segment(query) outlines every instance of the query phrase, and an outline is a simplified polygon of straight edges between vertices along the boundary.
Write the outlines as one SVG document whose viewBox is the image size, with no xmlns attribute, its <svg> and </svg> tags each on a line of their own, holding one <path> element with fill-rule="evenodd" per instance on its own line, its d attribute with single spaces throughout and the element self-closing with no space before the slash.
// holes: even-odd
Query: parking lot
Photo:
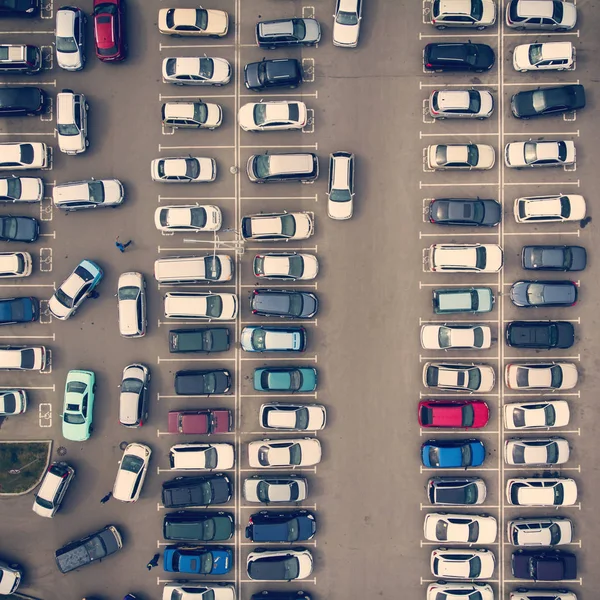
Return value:
<svg viewBox="0 0 600 600">
<path fill-rule="evenodd" d="M 24 281 L 2 280 L 2 296 L 33 295 L 42 301 L 40 323 L 2 327 L 0 344 L 44 344 L 52 355 L 44 373 L 1 372 L 0 387 L 22 387 L 31 392 L 27 413 L 3 420 L 0 440 L 53 440 L 53 460 L 67 460 L 78 473 L 56 518 L 39 520 L 30 510 L 34 494 L 2 500 L 2 554 L 25 568 L 22 592 L 43 600 L 90 597 L 109 600 L 134 592 L 141 600 L 161 597 L 163 584 L 174 579 L 160 568 L 147 572 L 146 562 L 167 544 L 162 537 L 161 483 L 171 478 L 167 453 L 172 444 L 195 440 L 167 433 L 168 410 L 225 407 L 234 411 L 235 431 L 209 440 L 235 444 L 234 494 L 229 504 L 214 508 L 235 514 L 234 568 L 228 575 L 209 579 L 235 583 L 241 600 L 262 589 L 304 589 L 318 600 L 368 597 L 421 599 L 433 578 L 428 565 L 433 543 L 423 540 L 422 521 L 430 508 L 424 488 L 432 472 L 419 464 L 419 447 L 426 439 L 476 437 L 484 442 L 488 454 L 483 466 L 468 471 L 485 479 L 489 496 L 480 510 L 497 518 L 496 573 L 490 582 L 499 599 L 525 584 L 512 578 L 505 523 L 515 516 L 554 515 L 553 511 L 508 506 L 504 489 L 506 478 L 535 472 L 506 466 L 501 451 L 508 434 L 501 419 L 503 404 L 543 394 L 511 391 L 504 385 L 504 366 L 512 361 L 565 359 L 576 363 L 581 381 L 574 391 L 552 395 L 570 402 L 571 422 L 557 433 L 571 443 L 570 462 L 550 469 L 578 481 L 579 502 L 556 513 L 575 520 L 577 541 L 564 549 L 577 553 L 579 577 L 560 586 L 576 592 L 579 600 L 594 600 L 600 581 L 592 562 L 599 549 L 594 496 L 599 487 L 595 458 L 594 390 L 598 384 L 595 286 L 595 224 L 517 224 L 512 214 L 515 197 L 560 193 L 585 195 L 589 217 L 594 217 L 595 145 L 600 128 L 595 118 L 597 79 L 594 57 L 600 43 L 593 33 L 598 20 L 592 3 L 578 2 L 578 28 L 565 33 L 515 32 L 502 25 L 503 6 L 498 7 L 498 24 L 486 31 L 438 31 L 428 23 L 430 3 L 408 5 L 387 0 L 365 2 L 359 49 L 335 49 L 331 43 L 333 0 L 212 0 L 210 7 L 228 11 L 231 29 L 223 39 L 161 37 L 156 27 L 159 0 L 127 0 L 128 58 L 123 64 L 102 64 L 94 57 L 92 28 L 88 21 L 88 63 L 81 73 L 68 73 L 55 66 L 52 49 L 56 3 L 45 6 L 41 17 L 30 21 L 2 19 L 0 35 L 8 43 L 29 43 L 44 47 L 45 71 L 32 77 L 1 75 L 0 86 L 25 84 L 41 86 L 53 96 L 66 87 L 85 94 L 90 105 L 88 152 L 72 158 L 56 148 L 54 110 L 40 117 L 1 119 L 0 141 L 41 141 L 54 146 L 52 169 L 42 173 L 49 197 L 52 184 L 89 178 L 119 178 L 126 188 L 126 201 L 116 210 L 59 213 L 48 196 L 41 204 L 19 205 L 19 214 L 40 218 L 41 238 L 24 249 L 2 242 L 3 250 L 26 249 L 34 258 L 34 273 Z M 245 502 L 240 489 L 248 474 L 247 442 L 259 439 L 305 437 L 260 429 L 257 412 L 264 401 L 294 401 L 325 404 L 328 427 L 310 434 L 323 444 L 323 461 L 316 467 L 296 470 L 309 478 L 310 495 L 300 506 L 317 514 L 319 529 L 315 539 L 302 544 L 313 553 L 316 568 L 308 580 L 277 585 L 252 582 L 246 574 L 246 555 L 256 545 L 243 538 L 248 516 L 263 507 Z M 173 287 L 158 285 L 152 275 L 157 258 L 206 254 L 214 249 L 236 259 L 235 279 L 223 285 L 180 286 L 176 289 L 237 293 L 241 307 L 236 321 L 227 323 L 233 344 L 226 354 L 169 354 L 168 329 L 199 324 L 164 318 L 163 295 Z M 489 403 L 492 418 L 484 430 L 434 433 L 418 428 L 417 401 L 453 395 L 425 389 L 420 381 L 424 362 L 447 359 L 491 364 L 497 373 L 494 391 L 474 396 Z M 512 283 L 529 276 L 520 266 L 521 247 L 525 244 L 580 244 L 588 249 L 588 269 L 577 275 L 580 297 L 575 307 L 530 312 L 513 306 L 507 294 Z M 248 298 L 255 287 L 291 287 L 317 293 L 320 304 L 317 317 L 301 323 L 307 330 L 308 348 L 301 356 L 248 354 L 239 347 L 240 330 L 248 324 L 282 323 L 250 314 Z M 422 324 L 449 321 L 432 313 L 431 294 L 436 287 L 490 286 L 496 297 L 495 309 L 481 319 L 466 315 L 451 319 L 491 325 L 494 341 L 490 350 L 437 352 L 421 349 L 418 334 Z M 432 243 L 499 243 L 504 250 L 504 268 L 497 274 L 445 274 L 426 272 L 422 251 Z M 584 83 L 588 107 L 570 116 L 521 121 L 510 115 L 510 97 L 518 90 L 560 83 Z M 431 41 L 468 39 L 491 45 L 497 54 L 496 66 L 485 74 L 423 73 L 422 48 Z M 97 379 L 93 436 L 84 443 L 67 442 L 60 433 L 65 376 L 70 369 L 93 369 Z M 248 156 L 265 152 L 317 152 L 321 175 L 315 184 L 252 185 L 245 172 Z M 314 212 L 316 234 L 302 243 L 241 243 L 240 220 L 243 215 L 281 210 Z M 477 197 L 497 199 L 503 206 L 502 224 L 490 230 L 435 227 L 425 212 L 430 198 Z M 54 549 L 112 522 L 123 533 L 124 550 L 104 563 L 61 576 L 54 563 Z M 243 104 L 260 99 L 302 99 L 310 111 L 304 130 L 252 134 L 238 128 L 236 114 Z M 83 257 L 97 261 L 105 271 L 97 299 L 89 299 L 75 317 L 63 323 L 52 319 L 44 303 Z M 561 319 L 575 323 L 577 343 L 566 351 L 520 351 L 503 344 L 505 323 L 516 319 Z M 577 149 L 577 169 L 507 169 L 502 159 L 505 143 L 530 139 L 573 139 Z M 165 57 L 206 55 L 228 59 L 235 71 L 230 84 L 222 87 L 180 87 L 161 82 L 160 64 Z M 316 48 L 265 50 L 255 47 L 254 28 L 256 21 L 291 16 L 317 17 L 323 29 L 323 40 Z M 427 114 L 427 97 L 439 87 L 486 89 L 493 93 L 497 108 L 490 119 L 434 121 Z M 206 234 L 161 235 L 153 225 L 154 210 L 166 204 L 217 204 L 223 212 L 223 228 L 216 237 Z M 135 270 L 144 274 L 148 285 L 148 334 L 140 340 L 119 337 L 115 292 L 119 274 Z M 320 265 L 318 279 L 300 284 L 259 283 L 251 271 L 255 254 L 270 251 L 295 251 L 316 254 Z M 342 223 L 328 219 L 326 205 L 328 154 L 342 149 L 357 154 L 355 217 Z M 512 70 L 512 51 L 517 44 L 547 39 L 572 41 L 578 51 L 575 71 L 528 74 Z M 497 162 L 490 171 L 430 172 L 422 158 L 428 144 L 469 142 L 493 145 Z M 152 370 L 150 419 L 141 429 L 129 430 L 119 425 L 119 385 L 125 365 L 142 362 Z M 243 82 L 243 65 L 265 57 L 298 57 L 304 68 L 304 84 L 297 89 L 272 93 L 247 91 Z M 124 445 L 135 441 L 150 445 L 153 453 L 142 495 L 138 503 L 99 502 L 112 487 Z M 215 157 L 219 169 L 215 183 L 194 186 L 153 184 L 149 175 L 151 159 L 186 155 Z M 264 365 L 316 366 L 320 384 L 316 393 L 263 396 L 252 388 L 253 370 Z M 165 101 L 201 98 L 223 106 L 223 125 L 215 130 L 173 130 L 161 125 L 160 108 Z M 233 393 L 208 397 L 175 396 L 173 381 L 176 370 L 226 368 L 233 374 Z M 134 242 L 122 255 L 114 245 L 117 238 Z M 89 16 L 93 2 L 84 0 L 79 5 Z M 543 279 L 565 279 L 564 274 L 543 273 Z M 15 214 L 7 204 L 1 214 Z"/>
</svg>

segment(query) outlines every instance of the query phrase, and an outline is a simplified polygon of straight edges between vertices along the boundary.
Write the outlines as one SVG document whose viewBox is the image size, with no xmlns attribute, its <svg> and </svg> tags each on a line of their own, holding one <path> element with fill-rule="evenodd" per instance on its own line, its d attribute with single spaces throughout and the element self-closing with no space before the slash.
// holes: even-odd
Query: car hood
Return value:
<svg viewBox="0 0 600 600">
<path fill-rule="evenodd" d="M 66 53 L 64 52 L 56 51 L 57 61 L 62 68 L 66 70 L 76 70 L 81 69 L 83 65 L 79 51 Z"/>
<path fill-rule="evenodd" d="M 308 19 L 303 19 L 305 27 L 305 36 L 303 40 L 304 43 L 315 43 L 320 41 L 321 35 L 321 31 L 320 26 L 318 21 L 312 18 L 306 18 Z"/>
<path fill-rule="evenodd" d="M 260 87 L 261 83 L 259 77 L 259 68 L 260 62 L 256 62 L 245 65 L 245 77 L 246 83 L 248 87 Z"/>
<path fill-rule="evenodd" d="M 568 2 L 562 2 L 563 12 L 563 18 L 561 24 L 563 28 L 571 29 L 576 26 L 577 18 L 577 10 L 575 5 Z"/>
<path fill-rule="evenodd" d="M 104 202 L 105 205 L 117 205 L 122 203 L 124 198 L 124 190 L 123 186 L 119 180 L 113 179 L 108 180 L 102 180 L 101 183 L 103 184 L 105 197 Z"/>
<path fill-rule="evenodd" d="M 294 215 L 296 226 L 296 232 L 294 236 L 295 239 L 307 239 L 312 235 L 313 231 L 313 222 L 311 216 L 307 214 L 303 213 L 295 213 Z"/>
<path fill-rule="evenodd" d="M 485 169 L 490 169 L 494 166 L 495 162 L 495 152 L 493 147 L 489 145 L 477 144 L 477 146 L 479 153 L 479 161 L 476 168 Z"/>
<path fill-rule="evenodd" d="M 477 56 L 475 64 L 476 68 L 486 69 L 490 69 L 493 67 L 495 60 L 495 56 L 494 52 L 491 47 L 484 44 L 475 44 L 477 51 Z"/>
<path fill-rule="evenodd" d="M 527 294 L 528 282 L 517 282 L 510 288 L 510 298 L 513 303 L 518 306 L 530 306 L 527 298 Z"/>
<path fill-rule="evenodd" d="M 237 315 L 237 295 L 230 293 L 221 293 L 222 307 L 222 312 L 218 319 L 228 320 L 235 319 Z"/>
<path fill-rule="evenodd" d="M 508 166 L 525 166 L 524 154 L 525 142 L 511 142 L 506 145 L 505 152 L 505 159 Z"/>
<path fill-rule="evenodd" d="M 224 59 L 220 58 L 213 58 L 214 70 L 213 76 L 210 81 L 227 83 L 231 76 L 231 67 L 228 61 Z"/>
<path fill-rule="evenodd" d="M 359 36 L 360 22 L 355 25 L 347 25 L 339 23 L 334 20 L 333 31 L 333 41 L 334 45 L 355 47 L 357 45 Z"/>
<path fill-rule="evenodd" d="M 587 253 L 585 248 L 578 246 L 571 246 L 571 260 L 570 271 L 577 271 L 582 270 L 586 267 L 587 261 Z"/>
<path fill-rule="evenodd" d="M 338 219 L 342 220 L 351 218 L 353 214 L 353 202 L 352 200 L 340 202 L 338 201 L 331 201 L 331 199 L 328 203 L 328 214 L 331 218 Z"/>
<path fill-rule="evenodd" d="M 71 310 L 63 305 L 58 301 L 54 295 L 50 299 L 48 303 L 48 307 L 51 313 L 59 319 L 63 319 L 70 315 Z"/>
<path fill-rule="evenodd" d="M 228 16 L 226 12 L 221 10 L 206 9 L 208 19 L 207 20 L 207 33 L 210 35 L 225 35 L 228 30 Z"/>
<path fill-rule="evenodd" d="M 529 56 L 529 52 L 530 44 L 523 44 L 516 47 L 513 52 L 513 65 L 515 70 L 526 69 L 531 67 L 531 62 Z"/>
<path fill-rule="evenodd" d="M 206 103 L 207 112 L 207 116 L 205 126 L 211 127 L 215 127 L 220 125 L 222 121 L 222 111 L 221 107 L 217 104 L 213 103 Z"/>
<path fill-rule="evenodd" d="M 20 178 L 21 186 L 21 200 L 39 201 L 43 198 L 44 192 L 44 186 L 42 178 L 25 177 Z"/>
</svg>

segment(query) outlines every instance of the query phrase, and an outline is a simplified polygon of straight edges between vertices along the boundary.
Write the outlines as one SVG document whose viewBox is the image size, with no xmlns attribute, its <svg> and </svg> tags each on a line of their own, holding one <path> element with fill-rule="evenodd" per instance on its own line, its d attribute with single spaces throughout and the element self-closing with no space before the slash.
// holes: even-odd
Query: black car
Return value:
<svg viewBox="0 0 600 600">
<path fill-rule="evenodd" d="M 427 495 L 431 504 L 438 505 L 447 505 L 464 506 L 481 504 L 485 497 L 485 484 L 482 479 L 475 477 L 434 477 L 429 479 L 427 486 Z"/>
<path fill-rule="evenodd" d="M 494 200 L 488 199 L 478 199 L 442 198 L 432 200 L 429 206 L 429 221 L 434 224 L 442 225 L 461 226 L 485 226 L 489 227 L 499 225 L 502 214 L 502 209 L 500 204 Z"/>
<path fill-rule="evenodd" d="M 321 30 L 318 21 L 312 18 L 293 18 L 258 22 L 256 26 L 256 40 L 259 47 L 273 49 L 280 47 L 305 45 L 303 46 L 313 46 L 319 42 L 321 38 Z"/>
<path fill-rule="evenodd" d="M 568 552 L 557 550 L 520 550 L 513 553 L 511 564 L 512 573 L 515 578 L 539 581 L 557 581 L 572 580 L 577 578 L 577 560 L 575 555 Z"/>
<path fill-rule="evenodd" d="M 196 541 L 213 542 L 229 540 L 233 535 L 235 529 L 233 515 L 222 511 L 217 512 L 181 511 L 166 514 L 163 521 L 163 537 L 167 540 Z"/>
<path fill-rule="evenodd" d="M 318 312 L 318 299 L 313 293 L 288 290 L 255 289 L 250 298 L 250 306 L 252 313 L 262 316 L 269 317 L 311 318 Z"/>
<path fill-rule="evenodd" d="M 297 59 L 281 59 L 263 60 L 259 62 L 250 63 L 245 66 L 244 72 L 245 84 L 247 88 L 256 91 L 261 91 L 276 87 L 282 87 L 295 88 L 302 83 L 303 77 L 302 67 Z"/>
<path fill-rule="evenodd" d="M 565 307 L 572 306 L 576 303 L 578 294 L 577 285 L 571 281 L 518 281 L 512 285 L 510 292 L 510 299 L 517 307 L 538 307 L 542 306 L 555 307 Z"/>
<path fill-rule="evenodd" d="M 196 507 L 227 503 L 231 499 L 233 487 L 228 476 L 222 473 L 217 473 L 204 476 L 192 477 L 177 477 L 162 484 L 162 503 L 165 508 L 177 508 Z"/>
<path fill-rule="evenodd" d="M 177 329 L 169 331 L 169 349 L 171 353 L 204 352 L 221 352 L 229 350 L 230 344 L 230 334 L 228 328 L 197 328 L 195 329 Z"/>
<path fill-rule="evenodd" d="M 35 218 L 29 217 L 22 217 L 2 216 L 0 219 L 0 241 L 14 241 L 30 243 L 36 241 L 39 236 L 39 223 Z"/>
<path fill-rule="evenodd" d="M 6 298 L 0 299 L 0 325 L 8 324 L 23 323 L 37 321 L 39 317 L 39 303 L 37 299 L 33 297 L 19 297 L 17 298 Z"/>
<path fill-rule="evenodd" d="M 39 0 L 0 0 L 0 16 L 22 16 L 31 17 L 39 15 Z"/>
<path fill-rule="evenodd" d="M 585 90 L 583 85 L 566 85 L 553 88 L 541 88 L 520 92 L 512 96 L 511 103 L 511 109 L 513 114 L 516 118 L 525 119 L 532 117 L 546 115 L 560 114 L 584 108 L 586 104 Z"/>
<path fill-rule="evenodd" d="M 272 511 L 263 511 L 251 515 L 245 530 L 245 537 L 254 542 L 283 542 L 290 543 L 309 540 L 313 538 L 316 532 L 316 520 L 314 514 L 304 510 L 282 512 Z"/>
<path fill-rule="evenodd" d="M 466 71 L 483 72 L 492 68 L 495 61 L 495 55 L 493 50 L 490 46 L 483 44 L 476 44 L 470 42 L 466 43 L 432 43 L 426 45 L 423 53 L 425 70 L 430 72 L 455 71 Z"/>
<path fill-rule="evenodd" d="M 0 89 L 0 116 L 19 116 L 36 115 L 41 113 L 45 110 L 46 102 L 46 95 L 44 91 L 37 87 L 24 87 L 8 87 Z"/>
<path fill-rule="evenodd" d="M 193 370 L 177 371 L 175 375 L 175 392 L 179 395 L 200 395 L 223 394 L 229 392 L 231 387 L 232 379 L 229 371 L 221 369 L 219 370 Z"/>
<path fill-rule="evenodd" d="M 568 322 L 562 321 L 516 321 L 508 323 L 505 332 L 505 338 L 508 346 L 521 348 L 544 349 L 551 349 L 555 348 L 564 349 L 570 348 L 574 344 L 575 332 L 574 325 Z"/>
<path fill-rule="evenodd" d="M 259 592 L 252 595 L 250 600 L 311 600 L 312 596 L 308 593 L 302 590 L 296 591 L 278 591 L 264 590 L 266 591 Z"/>
<path fill-rule="evenodd" d="M 587 262 L 587 254 L 585 248 L 578 246 L 525 246 L 522 250 L 522 267 L 527 270 L 571 271 L 581 271 L 585 269 Z"/>
</svg>

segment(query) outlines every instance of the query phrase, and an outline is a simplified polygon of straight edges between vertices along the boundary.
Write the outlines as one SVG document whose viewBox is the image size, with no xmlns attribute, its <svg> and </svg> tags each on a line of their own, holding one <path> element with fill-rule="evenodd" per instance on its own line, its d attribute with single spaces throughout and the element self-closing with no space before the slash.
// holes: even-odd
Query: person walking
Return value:
<svg viewBox="0 0 600 600">
<path fill-rule="evenodd" d="M 112 491 L 108 493 L 100 500 L 101 504 L 104 504 L 110 500 L 112 496 Z"/>
<path fill-rule="evenodd" d="M 133 240 L 131 240 L 127 241 L 124 245 L 120 240 L 119 240 L 118 236 L 116 242 L 115 240 L 115 245 L 120 252 L 124 253 L 127 248 L 131 245 Z"/>
<path fill-rule="evenodd" d="M 156 553 L 153 557 L 147 564 L 146 566 L 149 571 L 154 567 L 157 567 L 158 565 L 160 554 Z"/>
</svg>

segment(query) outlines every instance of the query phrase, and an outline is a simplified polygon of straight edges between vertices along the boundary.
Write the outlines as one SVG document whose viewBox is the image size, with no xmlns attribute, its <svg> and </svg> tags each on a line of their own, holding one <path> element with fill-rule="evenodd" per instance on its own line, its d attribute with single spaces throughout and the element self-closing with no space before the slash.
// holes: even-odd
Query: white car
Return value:
<svg viewBox="0 0 600 600">
<path fill-rule="evenodd" d="M 569 195 L 557 194 L 559 195 L 545 196 L 523 197 L 515 199 L 514 208 L 514 215 L 517 223 L 537 223 L 575 221 L 579 221 L 586 216 L 586 203 L 584 197 L 580 195 Z"/>
<path fill-rule="evenodd" d="M 563 400 L 548 401 L 538 400 L 539 401 L 511 403 L 504 406 L 504 419 L 505 427 L 512 430 L 517 429 L 548 428 L 562 427 L 568 425 L 570 418 L 570 412 L 568 403 Z"/>
<path fill-rule="evenodd" d="M 479 144 L 435 144 L 427 147 L 426 151 L 428 168 L 432 170 L 460 169 L 479 170 L 489 170 L 495 165 L 495 152 L 493 147 L 489 145 Z"/>
<path fill-rule="evenodd" d="M 164 58 L 162 65 L 162 70 L 163 82 L 168 83 L 173 83 L 177 85 L 204 85 L 221 86 L 229 83 L 232 73 L 232 69 L 230 64 L 227 60 L 220 58 L 198 57 L 179 57 L 177 58 Z"/>
<path fill-rule="evenodd" d="M 158 27 L 160 32 L 164 34 L 176 36 L 208 36 L 217 38 L 225 36 L 228 32 L 229 18 L 227 12 L 220 10 L 199 8 L 164 8 L 159 10 L 158 19 Z"/>
<path fill-rule="evenodd" d="M 0 346 L 0 370 L 32 370 L 41 371 L 46 367 L 48 352 L 45 346 Z"/>
<path fill-rule="evenodd" d="M 173 157 L 154 159 L 151 163 L 151 176 L 153 181 L 168 183 L 201 183 L 212 182 L 216 179 L 217 171 L 216 161 L 214 158 L 202 157 L 190 157 Z"/>
<path fill-rule="evenodd" d="M 507 480 L 506 485 L 506 492 L 507 502 L 511 505 L 537 507 L 560 506 L 570 506 L 575 504 L 577 500 L 577 484 L 573 479 L 564 477 L 548 478 L 524 478 L 512 478 Z"/>
<path fill-rule="evenodd" d="M 495 557 L 493 553 L 486 549 L 455 549 L 439 549 L 432 551 L 430 561 L 431 571 L 434 576 L 442 580 L 449 579 L 488 579 L 493 576 L 495 565 Z"/>
<path fill-rule="evenodd" d="M 147 326 L 146 311 L 146 283 L 142 274 L 138 272 L 126 272 L 119 276 L 117 288 L 118 312 L 118 322 L 120 335 L 127 338 L 136 338 L 143 337 L 146 333 Z"/>
<path fill-rule="evenodd" d="M 236 600 L 235 587 L 231 584 L 226 584 L 222 583 L 216 584 L 200 582 L 199 583 L 188 581 L 185 582 L 165 584 L 162 595 L 162 600 Z"/>
<path fill-rule="evenodd" d="M 483 325 L 464 325 L 460 324 L 442 325 L 431 325 L 422 325 L 420 336 L 421 344 L 422 348 L 434 350 L 461 349 L 487 349 L 491 347 L 492 336 L 490 327 Z"/>
<path fill-rule="evenodd" d="M 236 318 L 238 310 L 237 296 L 231 293 L 175 292 L 171 292 L 164 295 L 164 310 L 166 318 L 190 318 L 224 320 L 232 320 Z"/>
<path fill-rule="evenodd" d="M 289 101 L 270 101 L 268 102 L 248 103 L 241 107 L 238 113 L 238 121 L 241 128 L 246 131 L 260 131 L 295 130 L 301 129 L 307 124 L 307 108 L 305 102 Z"/>
<path fill-rule="evenodd" d="M 473 272 L 490 273 L 497 272 L 503 267 L 503 250 L 496 244 L 433 244 L 426 250 L 425 259 L 430 272 Z"/>
<path fill-rule="evenodd" d="M 494 103 L 492 94 L 489 91 L 472 89 L 468 90 L 451 90 L 446 89 L 432 91 L 429 98 L 429 113 L 432 118 L 436 119 L 459 118 L 471 118 L 484 119 L 490 117 L 494 110 Z"/>
<path fill-rule="evenodd" d="M 506 5 L 506 23 L 507 27 L 519 30 L 539 30 L 564 31 L 572 29 L 576 26 L 577 18 L 577 9 L 575 3 L 559 0 L 510 0 Z"/>
<path fill-rule="evenodd" d="M 439 31 L 450 27 L 467 28 L 483 30 L 495 23 L 496 19 L 496 7 L 493 0 L 440 0 L 434 3 L 431 15 L 431 22 Z"/>
<path fill-rule="evenodd" d="M 67 71 L 78 71 L 83 69 L 86 61 L 84 50 L 85 40 L 85 25 L 87 18 L 83 11 L 78 8 L 67 6 L 62 6 L 56 13 L 55 44 L 56 59 L 58 66 Z"/>
<path fill-rule="evenodd" d="M 116 179 L 105 179 L 97 180 L 93 179 L 54 185 L 52 193 L 53 204 L 58 208 L 68 211 L 72 211 L 90 208 L 115 207 L 121 205 L 124 199 L 124 188 L 122 183 Z"/>
<path fill-rule="evenodd" d="M 305 467 L 317 465 L 321 460 L 322 454 L 320 442 L 315 438 L 304 438 L 300 439 L 284 439 L 255 441 L 248 444 L 248 454 L 249 466 L 254 469 L 261 468 Z"/>
<path fill-rule="evenodd" d="M 328 201 L 327 209 L 329 217 L 335 220 L 346 220 L 351 218 L 353 214 L 354 187 L 355 171 L 355 158 L 354 154 L 342 151 L 338 151 L 329 155 L 329 168 L 328 189 L 327 193 Z"/>
<path fill-rule="evenodd" d="M 195 204 L 193 205 L 179 205 L 161 206 L 155 210 L 154 219 L 156 228 L 160 231 L 169 232 L 192 232 L 219 231 L 222 225 L 222 213 L 219 207 L 212 205 L 203 205 Z"/>
<path fill-rule="evenodd" d="M 446 363 L 428 362 L 424 364 L 423 373 L 423 385 L 428 388 L 434 388 L 460 391 L 475 392 L 489 392 L 495 387 L 495 373 L 493 367 L 486 365 L 470 363 Z"/>
<path fill-rule="evenodd" d="M 32 269 L 32 258 L 30 253 L 26 252 L 4 252 L 0 254 L 0 278 L 10 278 L 25 277 L 31 275 Z"/>
<path fill-rule="evenodd" d="M 279 241 L 300 240 L 307 239 L 313 235 L 314 231 L 314 213 L 306 211 L 301 212 L 262 213 L 242 217 L 241 226 L 241 232 L 243 239 L 258 241 Z"/>
<path fill-rule="evenodd" d="M 144 483 L 151 454 L 151 450 L 148 446 L 138 443 L 130 443 L 125 449 L 121 460 L 119 466 L 113 489 L 113 497 L 123 502 L 135 502 L 139 499 L 140 493 Z"/>
<path fill-rule="evenodd" d="M 326 421 L 326 409 L 323 405 L 317 404 L 302 405 L 273 402 L 264 404 L 260 407 L 259 416 L 259 423 L 262 428 L 276 430 L 301 431 L 314 431 L 321 430 L 325 427 Z"/>
<path fill-rule="evenodd" d="M 201 443 L 185 443 L 172 446 L 169 453 L 170 468 L 176 470 L 225 470 L 233 468 L 235 460 L 234 445 L 226 443 L 215 443 L 211 444 Z"/>
<path fill-rule="evenodd" d="M 426 600 L 494 600 L 494 594 L 493 589 L 489 584 L 473 583 L 462 583 L 458 582 L 454 583 L 439 582 L 435 582 L 428 585 Z"/>
<path fill-rule="evenodd" d="M 166 125 L 173 128 L 189 128 L 208 129 L 212 130 L 220 126 L 222 123 L 223 112 L 221 106 L 215 103 L 208 103 L 200 101 L 183 101 L 179 102 L 166 102 L 161 108 L 162 122 Z"/>
<path fill-rule="evenodd" d="M 522 518 L 508 521 L 507 526 L 508 542 L 516 546 L 523 547 L 540 546 L 549 547 L 571 543 L 573 539 L 574 528 L 571 519 L 561 517 Z"/>
<path fill-rule="evenodd" d="M 334 22 L 332 34 L 333 42 L 333 46 L 353 48 L 357 47 L 359 38 L 362 7 L 363 0 L 336 0 L 336 4 L 334 14 Z"/>
<path fill-rule="evenodd" d="M 46 169 L 50 168 L 50 150 L 45 143 L 35 142 L 28 143 L 12 142 L 0 143 L 0 170 L 9 170 Z"/>
<path fill-rule="evenodd" d="M 424 525 L 424 536 L 426 540 L 439 542 L 471 544 L 475 543 L 486 544 L 493 544 L 497 536 L 497 522 L 494 517 L 485 515 L 434 513 L 430 513 L 425 516 Z"/>
<path fill-rule="evenodd" d="M 41 202 L 44 196 L 44 184 L 42 179 L 33 177 L 18 177 L 14 175 L 0 177 L 0 202 Z"/>
<path fill-rule="evenodd" d="M 308 497 L 308 482 L 306 478 L 300 477 L 294 474 L 280 476 L 264 476 L 256 475 L 245 479 L 243 486 L 243 495 L 246 501 L 250 502 L 273 503 L 287 503 L 300 502 L 304 500 Z"/>
<path fill-rule="evenodd" d="M 313 255 L 293 252 L 283 253 L 272 252 L 260 255 L 256 255 L 253 262 L 253 271 L 255 276 L 260 279 L 274 280 L 293 281 L 311 280 L 317 277 L 319 269 L 319 265 L 317 257 Z"/>
<path fill-rule="evenodd" d="M 559 390 L 572 389 L 577 385 L 578 379 L 578 372 L 575 364 L 568 362 L 554 362 L 550 363 L 510 364 L 506 365 L 505 372 L 505 382 L 508 388 L 512 389 L 523 390 L 531 389 L 536 390 L 540 389 Z"/>
<path fill-rule="evenodd" d="M 21 567 L 17 564 L 9 564 L 3 561 L 0 561 L 0 595 L 5 595 L 7 596 L 12 594 L 16 591 L 20 584 L 22 576 Z"/>
<path fill-rule="evenodd" d="M 558 437 L 551 437 L 549 438 L 513 438 L 505 441 L 504 450 L 504 454 L 505 462 L 510 465 L 524 466 L 528 466 L 564 464 L 568 461 L 570 454 L 569 442 L 566 439 Z"/>
<path fill-rule="evenodd" d="M 27 408 L 27 392 L 23 389 L 10 389 L 0 391 L 0 417 L 10 416 L 24 413 Z"/>
<path fill-rule="evenodd" d="M 555 141 L 539 141 L 511 142 L 506 144 L 505 151 L 505 165 L 510 168 L 539 167 L 567 166 L 576 164 L 576 151 L 574 142 L 567 140 L 557 140 Z"/>
<path fill-rule="evenodd" d="M 524 44 L 516 46 L 513 52 L 513 66 L 515 70 L 522 72 L 544 70 L 554 70 L 558 71 L 574 69 L 576 52 L 572 42 L 549 42 L 541 43 L 537 42 L 530 44 Z"/>
<path fill-rule="evenodd" d="M 573 592 L 565 590 L 530 589 L 520 588 L 518 591 L 510 593 L 509 600 L 577 600 L 577 595 Z"/>
<path fill-rule="evenodd" d="M 248 554 L 247 559 L 247 572 L 250 579 L 261 581 L 267 580 L 286 581 L 306 579 L 312 573 L 313 567 L 313 558 L 311 552 L 305 548 L 293 548 L 278 550 L 268 550 L 264 548 L 257 548 Z M 261 563 L 271 567 L 267 575 L 267 570 L 261 568 Z M 276 576 L 273 567 L 281 567 L 276 571 L 281 573 L 281 577 Z"/>
<path fill-rule="evenodd" d="M 75 471 L 73 467 L 64 462 L 54 462 L 47 469 L 41 484 L 34 498 L 34 502 L 32 508 L 33 512 L 42 517 L 47 518 L 53 518 L 56 513 L 60 508 L 66 492 L 75 476 Z"/>
</svg>

